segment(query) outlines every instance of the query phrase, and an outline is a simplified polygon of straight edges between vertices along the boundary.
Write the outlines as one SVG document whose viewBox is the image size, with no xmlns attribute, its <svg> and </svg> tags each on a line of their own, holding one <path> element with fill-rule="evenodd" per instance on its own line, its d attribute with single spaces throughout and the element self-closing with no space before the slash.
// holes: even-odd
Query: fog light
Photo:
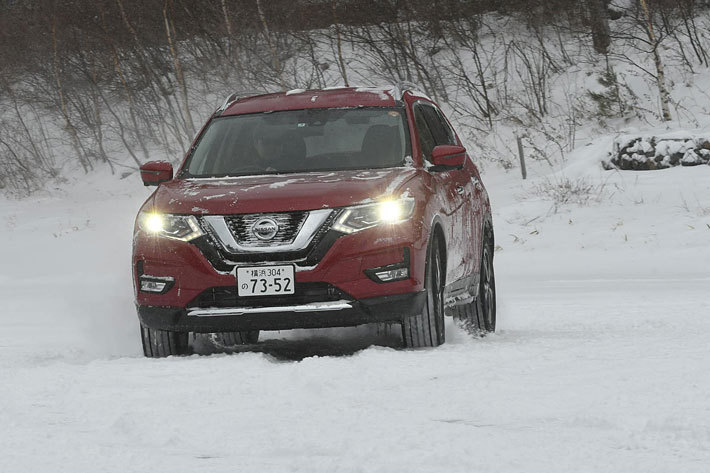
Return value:
<svg viewBox="0 0 710 473">
<path fill-rule="evenodd" d="M 165 293 L 171 288 L 174 283 L 174 278 L 170 277 L 166 277 L 150 276 L 144 275 L 140 277 L 140 289 L 142 292 L 159 293 Z"/>
<path fill-rule="evenodd" d="M 395 269 L 386 271 L 377 272 L 376 275 L 382 282 L 387 282 L 402 279 L 406 279 L 409 277 L 409 273 L 408 268 L 399 268 Z"/>
<path fill-rule="evenodd" d="M 153 281 L 147 280 L 142 280 L 141 283 L 141 290 L 147 292 L 161 292 L 165 289 L 166 283 L 164 282 Z"/>
<path fill-rule="evenodd" d="M 403 254 L 402 261 L 400 262 L 388 265 L 364 270 L 364 273 L 372 280 L 377 283 L 384 283 L 404 280 L 409 279 L 410 275 L 409 271 L 410 265 L 410 250 L 407 246 L 402 249 Z"/>
</svg>

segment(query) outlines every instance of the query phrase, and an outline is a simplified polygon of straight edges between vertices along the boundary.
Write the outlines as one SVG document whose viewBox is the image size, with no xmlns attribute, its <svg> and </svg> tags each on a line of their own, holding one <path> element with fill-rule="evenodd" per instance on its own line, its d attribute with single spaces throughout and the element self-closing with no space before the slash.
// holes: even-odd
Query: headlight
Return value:
<svg viewBox="0 0 710 473">
<path fill-rule="evenodd" d="M 142 212 L 139 216 L 138 221 L 140 228 L 144 231 L 149 234 L 187 242 L 204 235 L 198 224 L 197 220 L 194 216 L 190 216 L 163 214 L 154 212 Z"/>
<path fill-rule="evenodd" d="M 334 230 L 350 234 L 383 224 L 397 224 L 405 221 L 412 217 L 416 201 L 412 198 L 402 198 L 397 200 L 388 200 L 377 203 L 351 207 L 345 209 L 338 218 L 333 226 Z"/>
</svg>

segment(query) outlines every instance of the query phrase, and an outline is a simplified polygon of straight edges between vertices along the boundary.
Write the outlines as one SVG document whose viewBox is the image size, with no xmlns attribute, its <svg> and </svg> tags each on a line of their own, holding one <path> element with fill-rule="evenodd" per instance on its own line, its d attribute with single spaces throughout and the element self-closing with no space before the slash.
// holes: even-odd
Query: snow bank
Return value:
<svg viewBox="0 0 710 473">
<path fill-rule="evenodd" d="M 646 136 L 631 138 L 623 136 L 614 141 L 614 147 L 609 159 L 603 162 L 606 169 L 618 168 L 624 170 L 647 170 L 664 169 L 675 166 L 694 166 L 706 164 L 710 164 L 710 138 L 706 136 L 694 136 L 685 131 L 659 136 Z"/>
</svg>

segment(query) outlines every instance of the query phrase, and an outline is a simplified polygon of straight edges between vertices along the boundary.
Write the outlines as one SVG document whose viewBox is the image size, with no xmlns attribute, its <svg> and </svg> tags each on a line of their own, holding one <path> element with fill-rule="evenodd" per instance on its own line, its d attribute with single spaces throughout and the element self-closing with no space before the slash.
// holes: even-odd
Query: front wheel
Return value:
<svg viewBox="0 0 710 473">
<path fill-rule="evenodd" d="M 425 280 L 426 298 L 426 304 L 421 313 L 405 318 L 402 324 L 402 333 L 404 346 L 408 348 L 435 347 L 443 344 L 445 340 L 444 319 L 444 267 L 438 238 L 433 238 L 428 249 Z"/>
<path fill-rule="evenodd" d="M 184 355 L 188 353 L 189 346 L 188 341 L 188 332 L 175 332 L 149 328 L 141 325 L 141 333 L 143 350 L 146 357 L 157 358 L 171 356 Z"/>
<path fill-rule="evenodd" d="M 479 284 L 477 290 L 475 291 L 476 297 L 471 303 L 459 306 L 455 308 L 455 318 L 467 329 L 480 334 L 495 332 L 496 326 L 496 295 L 495 278 L 493 266 L 493 251 L 492 238 L 488 237 L 485 241 L 482 252 Z"/>
</svg>

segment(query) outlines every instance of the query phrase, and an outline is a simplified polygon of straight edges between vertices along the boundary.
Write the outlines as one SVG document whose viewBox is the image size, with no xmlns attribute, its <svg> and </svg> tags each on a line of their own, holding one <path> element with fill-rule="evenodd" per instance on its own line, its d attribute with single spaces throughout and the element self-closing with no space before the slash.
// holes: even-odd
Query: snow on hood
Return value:
<svg viewBox="0 0 710 473">
<path fill-rule="evenodd" d="M 174 180 L 160 185 L 154 196 L 154 207 L 161 212 L 188 214 L 224 214 L 308 210 L 341 207 L 371 201 L 379 198 L 398 195 L 406 190 L 406 183 L 418 172 L 414 168 L 391 168 L 379 170 L 338 171 L 275 175 L 264 175 L 227 178 L 207 178 Z"/>
</svg>

